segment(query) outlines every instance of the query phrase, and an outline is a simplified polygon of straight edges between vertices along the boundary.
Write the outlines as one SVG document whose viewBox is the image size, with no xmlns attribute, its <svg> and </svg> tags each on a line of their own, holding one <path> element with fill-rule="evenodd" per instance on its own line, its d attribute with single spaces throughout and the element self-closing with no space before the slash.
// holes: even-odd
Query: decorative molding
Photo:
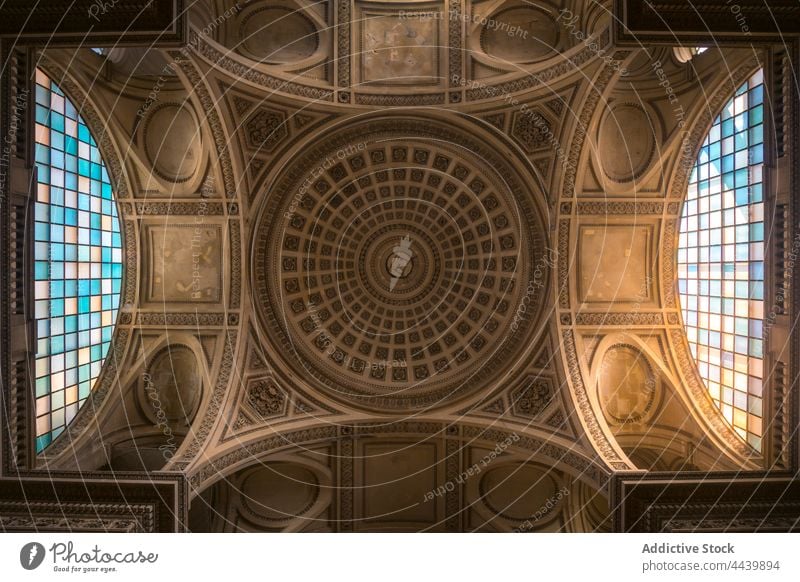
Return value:
<svg viewBox="0 0 800 582">
<path fill-rule="evenodd" d="M 551 138 L 554 136 L 553 127 L 553 123 L 544 115 L 535 109 L 529 109 L 524 112 L 518 111 L 513 116 L 511 130 L 511 134 L 518 142 L 528 154 L 550 147 Z"/>
<path fill-rule="evenodd" d="M 246 427 L 254 425 L 254 423 L 251 419 L 244 414 L 240 412 L 237 417 L 231 428 L 234 433 L 240 431 Z"/>
<path fill-rule="evenodd" d="M 577 211 L 578 215 L 659 215 L 663 213 L 665 203 L 657 201 L 634 202 L 622 201 L 579 201 L 577 204 Z"/>
<path fill-rule="evenodd" d="M 248 384 L 245 395 L 245 401 L 251 410 L 263 420 L 277 418 L 287 415 L 289 397 L 286 391 L 277 385 L 272 377 L 251 381 Z"/>
<path fill-rule="evenodd" d="M 85 46 L 90 42 L 94 46 L 123 46 L 127 45 L 146 46 L 154 44 L 181 44 L 184 40 L 188 10 L 184 6 L 184 0 L 116 0 L 98 16 L 87 22 L 98 9 L 107 5 L 93 0 L 50 0 L 32 5 L 29 0 L 6 0 L 3 4 L 3 17 L 0 21 L 0 36 L 13 38 L 16 45 L 37 44 L 53 47 L 62 46 Z"/>
<path fill-rule="evenodd" d="M 184 471 L 188 466 L 200 453 L 211 431 L 218 419 L 229 388 L 229 382 L 232 372 L 237 343 L 238 334 L 236 330 L 228 330 L 226 334 L 222 360 L 211 397 L 205 409 L 203 419 L 199 426 L 188 435 L 186 441 L 191 440 L 188 446 L 182 446 L 179 456 L 168 464 L 167 469 Z"/>
<path fill-rule="evenodd" d="M 274 151 L 282 141 L 288 137 L 289 133 L 287 128 L 286 117 L 283 112 L 264 106 L 260 106 L 245 119 L 242 127 L 247 147 L 256 151 L 269 153 Z"/>
<path fill-rule="evenodd" d="M 515 441 L 513 446 L 531 452 L 572 468 L 597 486 L 602 487 L 608 483 L 610 473 L 600 467 L 597 461 L 588 459 L 560 446 L 549 440 L 542 440 L 528 436 L 520 436 L 519 440 Z M 462 431 L 463 437 L 467 439 L 486 440 L 490 442 L 501 442 L 511 438 L 511 434 L 505 431 L 469 426 L 463 426 Z"/>
<path fill-rule="evenodd" d="M 188 497 L 184 475 L 173 474 L 116 472 L 112 475 L 107 472 L 64 472 L 49 470 L 15 474 L 12 478 L 0 478 L 0 529 L 8 531 L 43 532 L 152 532 L 173 533 L 185 531 L 188 511 Z"/>
<path fill-rule="evenodd" d="M 564 178 L 562 182 L 562 198 L 573 198 L 577 193 L 576 177 L 581 154 L 590 123 L 590 121 L 596 112 L 598 104 L 603 94 L 610 82 L 618 72 L 617 68 L 607 63 L 591 84 L 588 96 L 583 103 L 566 161 L 563 165 L 565 166 Z M 612 58 L 618 62 L 622 62 L 632 53 L 629 51 L 615 51 Z"/>
<path fill-rule="evenodd" d="M 575 317 L 575 325 L 600 326 L 630 326 L 634 325 L 649 326 L 659 326 L 665 324 L 662 312 L 602 312 L 600 313 L 578 313 Z"/>
<path fill-rule="evenodd" d="M 360 105 L 368 105 L 386 107 L 398 107 L 421 106 L 440 105 L 445 103 L 445 93 L 425 93 L 410 95 L 402 95 L 362 93 L 355 93 L 355 102 Z"/>
<path fill-rule="evenodd" d="M 231 268 L 230 281 L 230 299 L 229 304 L 231 309 L 239 309 L 241 305 L 242 283 L 242 252 L 241 229 L 241 224 L 239 220 L 229 220 L 229 226 L 230 248 L 230 264 Z"/>
<path fill-rule="evenodd" d="M 662 285 L 664 297 L 664 304 L 666 308 L 676 308 L 676 299 L 675 292 L 677 288 L 677 281 L 675 277 L 675 268 L 677 261 L 676 247 L 678 240 L 677 228 L 679 223 L 675 220 L 665 219 L 663 225 L 662 243 L 660 249 L 659 256 L 662 268 Z"/>
<path fill-rule="evenodd" d="M 681 0 L 655 2 L 643 0 L 615 0 L 614 12 L 615 36 L 620 45 L 640 47 L 648 43 L 659 43 L 675 45 L 697 42 L 697 38 L 708 38 L 711 34 L 717 46 L 750 44 L 754 42 L 786 44 L 788 38 L 800 34 L 800 7 L 792 0 L 771 0 L 767 3 L 759 1 L 743 2 L 736 5 L 736 12 L 728 0 L 697 0 L 691 4 Z"/>
<path fill-rule="evenodd" d="M 614 478 L 611 488 L 611 506 L 620 508 L 614 513 L 614 530 L 618 532 L 650 532 L 654 533 L 681 532 L 780 532 L 798 531 L 800 527 L 800 483 L 793 474 L 777 472 L 769 473 L 728 473 L 718 472 L 691 476 L 669 473 L 652 473 L 636 475 L 621 475 Z"/>
<path fill-rule="evenodd" d="M 484 116 L 483 115 L 482 119 L 500 131 L 505 133 L 506 114 L 502 112 Z"/>
<path fill-rule="evenodd" d="M 180 216 L 203 215 L 213 216 L 224 215 L 225 204 L 218 202 L 137 202 L 135 205 L 137 214 L 147 216 Z"/>
<path fill-rule="evenodd" d="M 339 457 L 340 468 L 339 485 L 340 493 L 339 498 L 340 502 L 338 527 L 340 532 L 352 532 L 354 528 L 353 524 L 354 510 L 354 444 L 352 439 L 348 438 L 343 438 L 340 442 L 339 448 L 340 452 Z"/>
<path fill-rule="evenodd" d="M 466 101 L 473 101 L 491 98 L 500 95 L 508 95 L 543 85 L 548 86 L 556 79 L 574 71 L 596 57 L 598 48 L 586 46 L 571 58 L 565 59 L 549 68 L 534 74 L 528 74 L 516 80 L 466 90 Z M 602 47 L 608 49 L 611 41 L 610 28 L 606 28 L 599 34 L 597 44 Z M 621 60 L 615 54 L 614 59 Z"/>
<path fill-rule="evenodd" d="M 0 515 L 0 529 L 7 533 L 18 532 L 62 532 L 66 533 L 87 532 L 118 533 L 144 533 L 148 531 L 141 526 L 139 520 L 134 518 L 119 518 L 111 517 L 107 518 L 77 517 L 54 514 L 45 516 L 39 516 L 23 515 L 21 511 L 19 514 L 8 516 Z"/>
<path fill-rule="evenodd" d="M 463 41 L 463 32 L 464 26 L 462 18 L 463 9 L 462 4 L 462 0 L 449 0 L 448 9 L 448 16 L 447 20 L 448 24 L 449 66 L 449 77 L 448 84 L 451 84 L 453 79 L 461 79 L 463 76 L 463 57 L 462 53 Z"/>
<path fill-rule="evenodd" d="M 229 56 L 229 51 L 222 52 L 204 38 L 191 30 L 189 46 L 196 48 L 196 53 L 217 68 L 226 72 L 234 79 L 242 79 L 265 88 L 272 92 L 282 92 L 316 101 L 325 101 L 329 102 L 333 100 L 333 92 L 329 89 L 319 88 L 281 79 L 258 70 Z M 339 2 L 340 8 L 349 2 Z"/>
<path fill-rule="evenodd" d="M 201 105 L 213 137 L 216 154 L 220 168 L 222 172 L 226 198 L 233 199 L 237 196 L 236 186 L 228 144 L 224 129 L 217 110 L 215 101 L 211 96 L 205 84 L 205 78 L 201 76 L 194 64 L 184 56 L 182 51 L 171 51 L 170 55 L 180 68 L 191 84 L 193 94 L 196 95 Z M 200 38 L 193 31 L 190 46 L 196 46 Z M 201 46 L 209 46 L 202 40 Z"/>
<path fill-rule="evenodd" d="M 569 263 L 569 250 L 571 221 L 568 219 L 560 219 L 558 225 L 558 297 L 559 307 L 567 310 L 570 306 Z"/>
<path fill-rule="evenodd" d="M 135 304 L 136 296 L 136 291 L 138 283 L 137 277 L 138 273 L 137 232 L 136 222 L 132 220 L 123 220 L 125 252 L 125 279 L 124 284 L 125 292 L 121 307 L 130 307 Z"/>
<path fill-rule="evenodd" d="M 494 415 L 503 415 L 506 411 L 506 406 L 504 401 L 502 397 L 494 400 L 487 405 L 481 407 L 479 411 Z M 469 409 L 462 412 L 466 413 L 469 412 Z"/>
<path fill-rule="evenodd" d="M 551 382 L 545 378 L 528 377 L 516 388 L 512 391 L 510 396 L 514 413 L 518 416 L 532 419 L 538 417 L 543 411 L 549 407 L 555 396 Z"/>
<path fill-rule="evenodd" d="M 336 54 L 337 64 L 338 86 L 344 88 L 351 89 L 351 83 L 350 77 L 351 73 L 351 47 L 352 23 L 352 0 L 340 0 L 337 4 L 337 23 L 336 27 L 337 45 L 337 50 Z"/>
<path fill-rule="evenodd" d="M 462 447 L 457 439 L 449 439 L 446 441 L 445 452 L 446 456 L 445 465 L 445 483 L 452 483 L 456 484 L 452 491 L 446 491 L 445 498 L 445 530 L 449 532 L 462 532 L 460 515 L 461 497 L 463 494 L 462 488 L 458 480 L 461 473 L 461 464 L 460 460 Z M 457 426 L 452 428 L 457 430 Z"/>
<path fill-rule="evenodd" d="M 631 468 L 620 457 L 612 446 L 607 434 L 603 431 L 590 402 L 585 384 L 582 377 L 572 329 L 562 329 L 564 355 L 567 361 L 567 366 L 571 381 L 573 393 L 577 402 L 579 412 L 594 446 L 612 468 L 623 469 Z"/>
<path fill-rule="evenodd" d="M 167 326 L 190 327 L 196 328 L 201 326 L 222 327 L 226 325 L 225 313 L 208 313 L 196 312 L 174 313 L 144 312 L 140 312 L 136 314 L 136 324 L 142 326 L 157 326 L 162 327 Z"/>
<path fill-rule="evenodd" d="M 391 424 L 361 423 L 349 426 L 320 425 L 316 427 L 277 434 L 271 433 L 260 440 L 240 447 L 235 450 L 215 459 L 210 459 L 191 476 L 190 483 L 195 490 L 205 487 L 206 482 L 228 472 L 233 467 L 246 461 L 255 461 L 267 453 L 298 446 L 304 447 L 313 443 L 338 441 L 340 445 L 340 488 L 347 490 L 353 487 L 352 444 L 357 436 L 405 434 L 445 437 L 453 436 L 447 431 L 453 427 L 439 422 L 400 421 Z M 552 441 L 519 435 L 519 440 L 514 440 L 510 432 L 467 425 L 463 425 L 461 438 L 470 441 L 486 441 L 496 443 L 508 440 L 514 447 L 526 450 L 571 467 L 598 486 L 605 486 L 610 474 L 602 465 L 599 459 L 590 459 Z M 352 518 L 352 502 L 348 505 L 346 491 L 341 496 L 340 518 L 341 531 L 346 531 L 347 521 Z"/>
<path fill-rule="evenodd" d="M 156 531 L 155 524 L 155 506 L 147 504 L 103 503 L 39 502 L 0 502 L 0 528 L 5 532 L 88 532 L 93 531 L 107 533 L 143 533 Z"/>
</svg>

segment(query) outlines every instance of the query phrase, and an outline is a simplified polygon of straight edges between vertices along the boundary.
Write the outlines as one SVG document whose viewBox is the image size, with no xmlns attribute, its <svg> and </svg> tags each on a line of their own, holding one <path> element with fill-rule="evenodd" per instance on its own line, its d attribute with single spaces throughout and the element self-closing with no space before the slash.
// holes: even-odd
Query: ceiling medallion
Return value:
<svg viewBox="0 0 800 582">
<path fill-rule="evenodd" d="M 539 314 L 548 279 L 548 256 L 544 251 L 545 229 L 531 186 L 488 140 L 435 120 L 410 118 L 384 118 L 356 123 L 317 140 L 290 163 L 268 189 L 257 223 L 253 243 L 254 296 L 263 331 L 275 349 L 269 351 L 302 380 L 332 396 L 372 409 L 394 410 L 433 407 L 492 384 L 515 365 L 539 327 Z"/>
</svg>

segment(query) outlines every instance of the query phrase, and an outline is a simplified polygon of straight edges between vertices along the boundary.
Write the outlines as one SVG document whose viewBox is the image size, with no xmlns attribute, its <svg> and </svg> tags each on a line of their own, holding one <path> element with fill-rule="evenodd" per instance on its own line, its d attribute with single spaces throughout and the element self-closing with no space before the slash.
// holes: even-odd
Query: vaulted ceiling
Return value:
<svg viewBox="0 0 800 582">
<path fill-rule="evenodd" d="M 758 455 L 736 436 L 709 401 L 688 349 L 673 279 L 678 220 L 692 165 L 712 119 L 738 85 L 758 68 L 760 55 L 749 49 L 709 50 L 683 63 L 667 48 L 617 49 L 612 42 L 610 2 L 546 1 L 333 2 L 307 3 L 208 0 L 192 6 L 187 49 L 43 50 L 40 64 L 83 109 L 113 177 L 124 237 L 126 270 L 114 350 L 88 406 L 41 458 L 49 467 L 182 470 L 190 479 L 196 530 L 607 530 L 607 480 L 614 471 L 749 469 L 772 463 L 772 451 Z"/>
</svg>

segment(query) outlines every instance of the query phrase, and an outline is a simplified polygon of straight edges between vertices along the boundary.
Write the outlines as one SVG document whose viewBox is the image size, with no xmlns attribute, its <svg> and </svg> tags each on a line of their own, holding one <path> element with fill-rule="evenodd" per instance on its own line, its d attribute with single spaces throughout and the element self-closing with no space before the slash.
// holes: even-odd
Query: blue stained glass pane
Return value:
<svg viewBox="0 0 800 582">
<path fill-rule="evenodd" d="M 63 115 L 52 111 L 50 113 L 50 124 L 51 130 L 61 132 L 63 133 L 65 129 L 65 119 Z"/>
<path fill-rule="evenodd" d="M 51 139 L 50 148 L 64 152 L 64 141 L 65 139 L 63 133 L 51 132 L 50 141 Z"/>
<path fill-rule="evenodd" d="M 47 111 L 50 105 L 50 92 L 47 88 L 36 85 L 36 103 L 43 106 L 45 108 L 44 111 Z"/>
<path fill-rule="evenodd" d="M 51 354 L 57 354 L 63 352 L 64 348 L 64 337 L 62 336 L 51 337 Z"/>
<path fill-rule="evenodd" d="M 763 122 L 764 109 L 762 104 L 758 106 L 753 108 L 750 113 L 750 120 L 752 124 L 759 124 Z"/>
<path fill-rule="evenodd" d="M 65 153 L 72 155 L 78 155 L 78 140 L 72 137 L 65 137 Z"/>
<path fill-rule="evenodd" d="M 733 119 L 730 118 L 722 123 L 722 137 L 728 137 L 734 134 L 734 126 Z"/>
<path fill-rule="evenodd" d="M 50 261 L 64 261 L 64 244 L 51 244 L 50 247 L 51 251 L 50 252 Z M 44 256 L 40 258 L 45 258 Z"/>
<path fill-rule="evenodd" d="M 101 368 L 93 362 L 102 362 L 106 357 L 114 329 L 114 322 L 119 304 L 119 294 L 102 294 L 106 285 L 119 292 L 123 264 L 113 258 L 121 256 L 121 238 L 118 221 L 103 225 L 102 214 L 90 213 L 93 206 L 109 216 L 117 216 L 113 190 L 99 150 L 87 126 L 69 99 L 41 70 L 36 70 L 35 120 L 46 129 L 37 133 L 50 141 L 36 143 L 35 158 L 39 188 L 35 207 L 34 277 L 36 281 L 49 281 L 49 285 L 37 286 L 35 292 L 37 343 L 35 388 L 37 397 L 48 396 L 49 408 L 40 401 L 37 406 L 36 451 L 41 452 L 65 429 L 77 408 L 89 397 Z M 112 318 L 102 316 L 102 312 L 114 314 Z M 101 252 L 92 252 L 92 244 Z M 91 180 L 78 180 L 79 175 Z M 111 233 L 104 240 L 103 232 Z"/>
<path fill-rule="evenodd" d="M 57 317 L 64 315 L 64 299 L 52 299 L 50 302 L 50 317 Z"/>
<path fill-rule="evenodd" d="M 79 140 L 83 142 L 88 143 L 90 138 L 90 134 L 88 128 L 82 122 L 78 128 L 78 136 Z"/>
<path fill-rule="evenodd" d="M 77 316 L 69 316 L 65 318 L 65 331 L 68 333 L 72 333 L 77 331 Z"/>
<path fill-rule="evenodd" d="M 752 144 L 759 144 L 763 143 L 763 125 L 758 125 L 758 126 L 751 128 L 749 132 L 749 139 Z"/>
<path fill-rule="evenodd" d="M 54 298 L 64 298 L 64 288 L 65 286 L 63 281 L 52 280 L 50 285 L 51 297 Z"/>
<path fill-rule="evenodd" d="M 721 415 L 749 445 L 760 452 L 762 432 L 761 415 L 764 290 L 764 241 L 763 208 L 753 209 L 747 207 L 763 202 L 763 186 L 758 182 L 764 160 L 763 137 L 764 99 L 763 74 L 760 70 L 740 87 L 715 120 L 709 135 L 723 137 L 719 148 L 707 138 L 691 175 L 692 202 L 684 205 L 678 254 L 678 289 L 690 349 L 696 361 L 697 369 Z M 714 192 L 700 177 L 709 178 L 707 167 L 721 169 L 721 189 Z M 711 225 L 708 211 L 721 210 Z M 720 207 L 719 191 L 723 193 Z"/>
<path fill-rule="evenodd" d="M 45 223 L 39 222 L 35 222 L 35 240 L 40 241 L 49 241 L 49 226 Z M 37 275 L 37 279 L 39 278 Z"/>
<path fill-rule="evenodd" d="M 763 162 L 763 144 L 753 146 L 750 150 L 749 155 L 749 164 L 759 164 Z"/>
<path fill-rule="evenodd" d="M 755 281 L 750 284 L 750 294 L 749 298 L 752 300 L 764 300 L 764 286 L 763 281 Z"/>
<path fill-rule="evenodd" d="M 39 164 L 49 164 L 50 158 L 50 150 L 46 146 L 42 146 L 37 144 L 35 148 L 35 161 Z"/>
<path fill-rule="evenodd" d="M 45 125 L 49 123 L 49 116 L 47 106 L 42 107 L 37 107 L 35 117 L 37 123 Z"/>
<path fill-rule="evenodd" d="M 36 440 L 36 448 L 37 452 L 45 449 L 51 442 L 52 436 L 50 432 L 49 432 L 37 437 Z"/>
</svg>

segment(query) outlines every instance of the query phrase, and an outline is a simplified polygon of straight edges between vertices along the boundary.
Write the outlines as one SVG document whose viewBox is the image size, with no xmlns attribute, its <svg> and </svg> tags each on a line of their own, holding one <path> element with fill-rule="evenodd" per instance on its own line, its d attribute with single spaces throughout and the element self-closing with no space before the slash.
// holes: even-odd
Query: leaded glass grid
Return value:
<svg viewBox="0 0 800 582">
<path fill-rule="evenodd" d="M 122 271 L 121 238 L 117 211 L 111 184 L 99 150 L 88 128 L 75 106 L 43 71 L 36 70 L 36 134 L 35 157 L 38 179 L 35 209 L 34 288 L 36 329 L 35 372 L 36 419 L 36 451 L 41 452 L 64 430 L 90 395 L 109 349 L 119 306 Z"/>
<path fill-rule="evenodd" d="M 683 319 L 690 347 L 699 372 L 713 401 L 732 428 L 755 449 L 760 452 L 762 438 L 764 278 L 764 208 L 762 183 L 764 151 L 764 96 L 763 71 L 759 70 L 739 88 L 714 122 L 704 142 L 692 172 L 686 200 L 682 211 L 678 257 L 678 280 Z"/>
</svg>

